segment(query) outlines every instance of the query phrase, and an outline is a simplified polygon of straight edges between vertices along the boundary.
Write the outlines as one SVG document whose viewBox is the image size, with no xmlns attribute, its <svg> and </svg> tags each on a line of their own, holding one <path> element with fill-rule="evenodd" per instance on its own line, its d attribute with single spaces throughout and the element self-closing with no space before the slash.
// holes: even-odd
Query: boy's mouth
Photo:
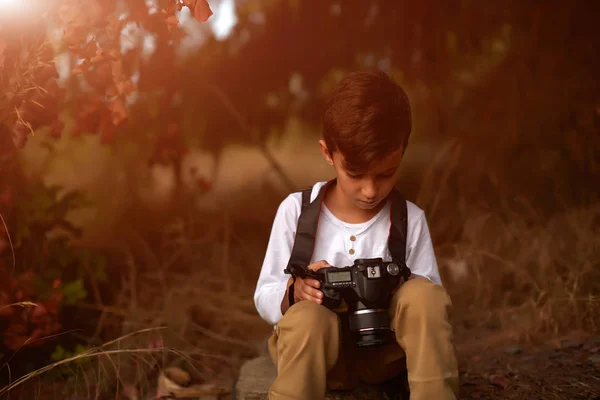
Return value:
<svg viewBox="0 0 600 400">
<path fill-rule="evenodd" d="M 360 204 L 365 207 L 372 207 L 376 206 L 379 202 L 380 201 L 370 201 L 358 200 L 359 204 Z"/>
</svg>

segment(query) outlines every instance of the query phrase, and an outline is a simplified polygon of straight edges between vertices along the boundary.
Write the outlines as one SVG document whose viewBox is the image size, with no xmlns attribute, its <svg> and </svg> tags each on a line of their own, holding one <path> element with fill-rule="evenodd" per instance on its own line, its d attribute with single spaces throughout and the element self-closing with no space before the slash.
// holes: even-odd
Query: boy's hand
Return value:
<svg viewBox="0 0 600 400">
<path fill-rule="evenodd" d="M 318 304 L 322 303 L 323 294 L 320 289 L 320 283 L 317 279 L 309 278 L 303 279 L 298 277 L 294 284 L 294 299 L 296 302 L 304 300 L 312 301 Z M 322 260 L 309 265 L 308 269 L 315 271 L 330 266 L 325 260 Z"/>
</svg>

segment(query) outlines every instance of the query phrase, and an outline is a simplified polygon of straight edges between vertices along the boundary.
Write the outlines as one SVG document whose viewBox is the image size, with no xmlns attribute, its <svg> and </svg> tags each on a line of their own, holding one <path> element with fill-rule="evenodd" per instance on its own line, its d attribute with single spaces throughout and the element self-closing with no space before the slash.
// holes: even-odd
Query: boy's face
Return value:
<svg viewBox="0 0 600 400">
<path fill-rule="evenodd" d="M 337 175 L 337 184 L 340 190 L 350 202 L 360 209 L 365 210 L 375 209 L 388 195 L 395 185 L 399 172 L 400 165 L 404 151 L 402 148 L 395 150 L 382 159 L 376 162 L 366 170 L 360 172 L 352 171 L 345 167 L 344 157 L 338 150 L 330 154 L 325 143 L 322 139 L 320 142 L 321 151 L 327 162 L 335 168 Z"/>
</svg>

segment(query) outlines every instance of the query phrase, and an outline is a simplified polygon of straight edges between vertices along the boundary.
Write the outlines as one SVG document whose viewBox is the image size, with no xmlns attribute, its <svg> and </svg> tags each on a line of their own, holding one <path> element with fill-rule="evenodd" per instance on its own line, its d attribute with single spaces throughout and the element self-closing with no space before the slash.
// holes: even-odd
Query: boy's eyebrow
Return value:
<svg viewBox="0 0 600 400">
<path fill-rule="evenodd" d="M 387 173 L 395 172 L 399 167 L 397 166 L 393 166 L 395 167 L 392 167 L 388 169 L 383 172 L 384 174 Z"/>
<path fill-rule="evenodd" d="M 394 166 L 396 167 L 393 167 L 379 173 L 380 175 L 383 174 L 389 174 L 395 172 L 398 168 L 398 166 Z"/>
</svg>

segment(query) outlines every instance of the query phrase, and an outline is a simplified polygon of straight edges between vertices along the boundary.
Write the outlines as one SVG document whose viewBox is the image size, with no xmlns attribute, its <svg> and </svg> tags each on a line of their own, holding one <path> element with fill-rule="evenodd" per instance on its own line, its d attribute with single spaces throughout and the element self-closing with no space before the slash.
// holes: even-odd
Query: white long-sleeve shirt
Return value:
<svg viewBox="0 0 600 400">
<path fill-rule="evenodd" d="M 388 237 L 390 226 L 390 203 L 388 202 L 376 216 L 364 223 L 352 224 L 341 221 L 323 204 L 321 211 L 311 263 L 325 259 L 333 267 L 343 267 L 352 265 L 357 258 L 381 258 L 385 261 L 391 260 L 391 255 L 388 249 Z M 281 305 L 290 276 L 283 272 L 288 263 L 293 245 L 297 223 L 301 212 L 302 196 L 300 191 L 291 194 L 281 202 L 275 216 L 265 257 L 254 294 L 254 302 L 260 316 L 271 325 L 276 325 L 282 316 Z M 429 231 L 424 212 L 416 205 L 407 200 L 407 223 L 406 262 L 412 273 L 425 277 L 438 284 L 442 285 Z M 320 189 L 327 182 L 318 182 L 312 187 L 311 202 L 316 198 Z"/>
</svg>

